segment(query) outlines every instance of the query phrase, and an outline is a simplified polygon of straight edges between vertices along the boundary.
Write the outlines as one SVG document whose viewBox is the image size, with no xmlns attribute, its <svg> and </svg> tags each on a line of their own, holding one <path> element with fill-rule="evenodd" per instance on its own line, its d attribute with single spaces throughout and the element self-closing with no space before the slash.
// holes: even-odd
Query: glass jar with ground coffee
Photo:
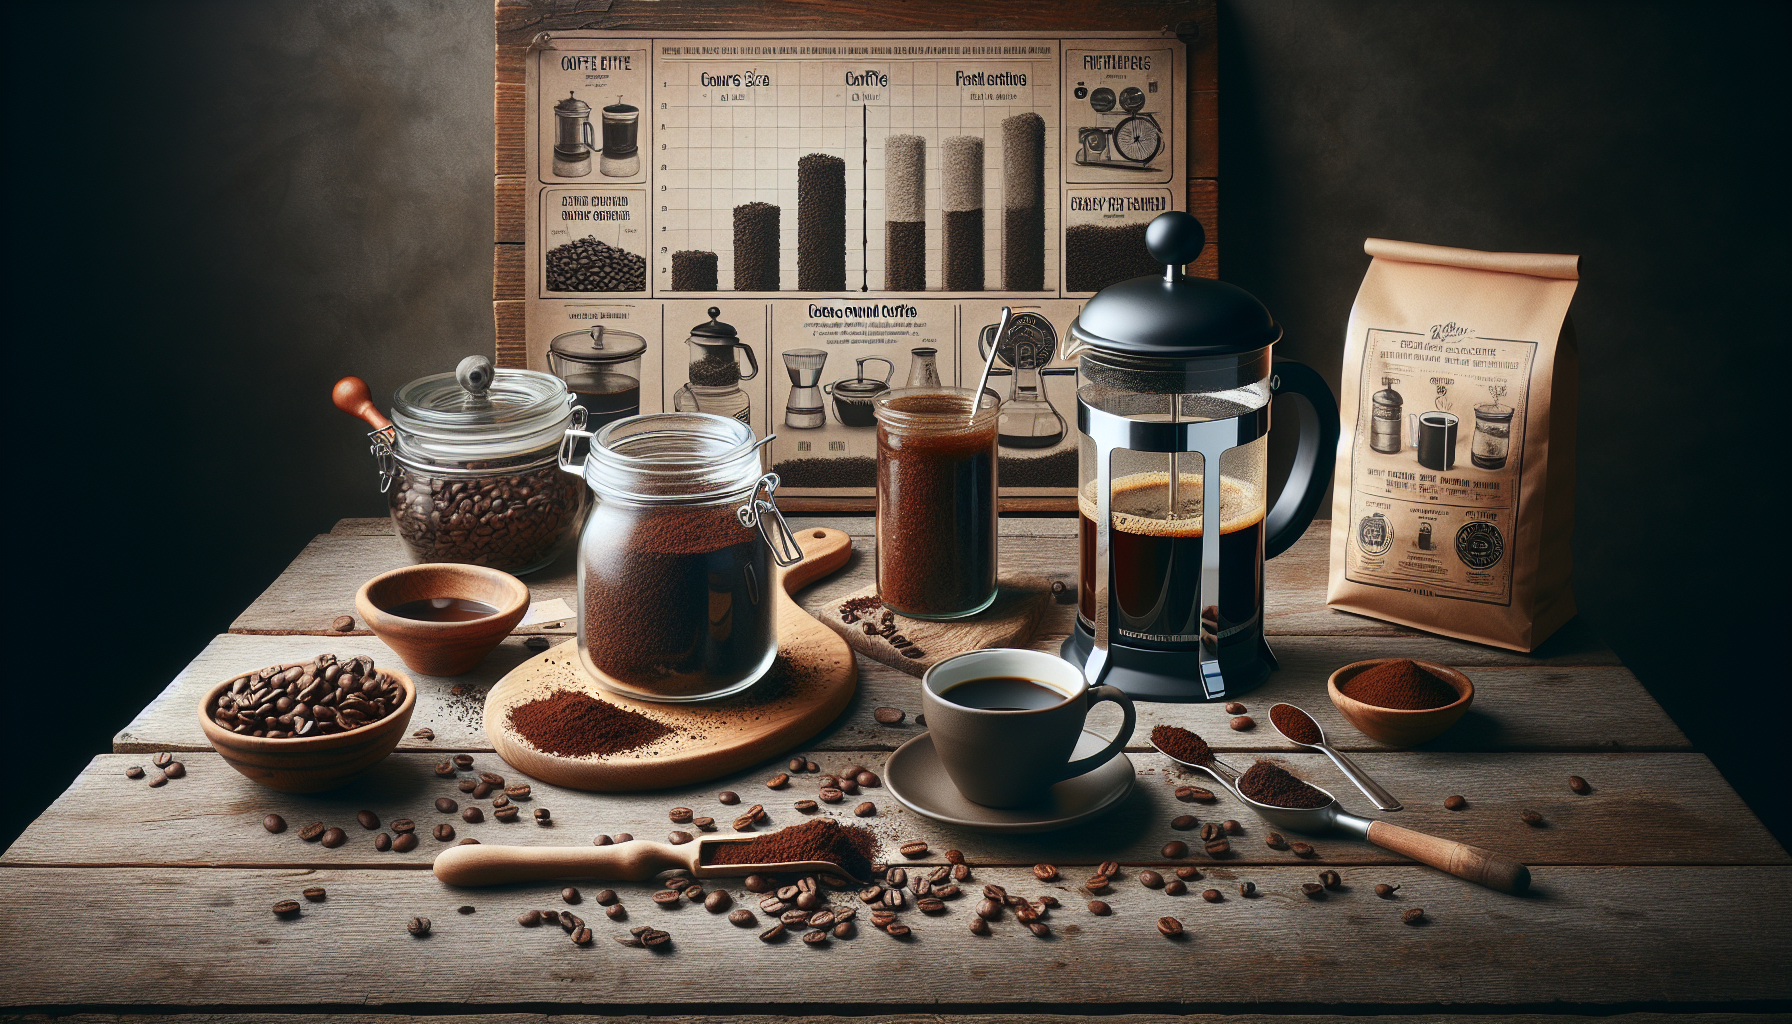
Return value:
<svg viewBox="0 0 1792 1024">
<path fill-rule="evenodd" d="M 604 688 L 627 696 L 654 701 L 696 701 L 724 697 L 752 686 L 771 666 L 777 651 L 774 563 L 787 566 L 801 560 L 801 549 L 773 502 L 778 476 L 760 473 L 759 446 L 749 426 L 733 418 L 699 413 L 665 413 L 636 416 L 606 425 L 595 433 L 568 430 L 560 467 L 583 478 L 597 496 L 578 547 L 579 622 L 578 653 L 582 667 Z M 567 461 L 578 438 L 591 438 L 590 451 L 581 465 Z"/>
<path fill-rule="evenodd" d="M 421 562 L 460 562 L 483 565 L 520 575 L 546 567 L 569 546 L 581 523 L 586 503 L 584 488 L 557 471 L 556 454 L 564 431 L 583 426 L 585 411 L 577 407 L 564 382 L 547 373 L 494 368 L 486 356 L 464 359 L 455 372 L 423 376 L 399 388 L 391 402 L 391 424 L 371 435 L 396 533 L 411 559 Z"/>
<path fill-rule="evenodd" d="M 911 618 L 941 620 L 967 617 L 987 609 L 997 594 L 997 524 L 996 459 L 999 401 L 993 393 L 980 394 L 973 417 L 971 388 L 930 387 L 893 390 L 877 397 L 877 582 L 880 599 L 887 608 Z"/>
</svg>

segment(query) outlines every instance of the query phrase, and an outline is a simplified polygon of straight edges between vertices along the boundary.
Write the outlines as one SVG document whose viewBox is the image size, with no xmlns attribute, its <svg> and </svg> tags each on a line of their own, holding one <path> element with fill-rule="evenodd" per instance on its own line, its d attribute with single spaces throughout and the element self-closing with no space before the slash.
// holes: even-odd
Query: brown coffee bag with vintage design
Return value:
<svg viewBox="0 0 1792 1024">
<path fill-rule="evenodd" d="M 1332 607 L 1467 640 L 1528 652 L 1575 614 L 1570 578 L 1578 367 L 1567 311 L 1579 280 L 1576 255 L 1497 253 L 1368 238 L 1364 249 L 1373 258 L 1351 311 L 1340 387 L 1341 431 L 1334 482 L 1328 603 Z"/>
</svg>

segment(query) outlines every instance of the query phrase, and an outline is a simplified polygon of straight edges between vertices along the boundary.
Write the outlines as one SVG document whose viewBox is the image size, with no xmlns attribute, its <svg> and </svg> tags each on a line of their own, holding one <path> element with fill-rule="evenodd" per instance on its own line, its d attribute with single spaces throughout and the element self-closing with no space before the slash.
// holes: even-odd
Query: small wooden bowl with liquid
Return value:
<svg viewBox="0 0 1792 1024">
<path fill-rule="evenodd" d="M 496 569 L 463 563 L 423 563 L 388 571 L 366 582 L 357 592 L 355 602 L 360 617 L 414 672 L 437 676 L 453 676 L 469 672 L 507 636 L 525 614 L 530 602 L 529 588 L 516 577 Z"/>
</svg>

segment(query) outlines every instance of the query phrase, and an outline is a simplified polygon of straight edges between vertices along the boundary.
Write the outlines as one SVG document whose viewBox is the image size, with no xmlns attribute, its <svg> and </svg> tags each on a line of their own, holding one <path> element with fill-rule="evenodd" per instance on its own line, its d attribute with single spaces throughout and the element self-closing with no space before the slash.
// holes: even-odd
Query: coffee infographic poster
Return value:
<svg viewBox="0 0 1792 1024">
<path fill-rule="evenodd" d="M 969 387 L 1002 305 L 1014 307 L 1018 332 L 1004 346 L 989 386 L 1003 402 L 999 472 L 1004 495 L 1072 499 L 1075 490 L 1075 364 L 1057 355 L 1082 299 L 1124 277 L 1161 272 L 1143 248 L 1144 224 L 1186 203 L 1186 51 L 1171 33 L 1094 33 L 1069 40 L 1046 32 L 805 36 L 785 33 L 689 33 L 666 37 L 590 30 L 543 37 L 527 58 L 527 148 L 537 162 L 524 199 L 527 366 L 538 370 L 590 369 L 550 350 L 556 338 L 579 329 L 574 305 L 611 302 L 629 311 L 610 331 L 640 335 L 645 345 L 637 373 L 580 379 L 588 388 L 621 387 L 621 375 L 640 381 L 633 406 L 642 412 L 689 409 L 741 417 L 762 437 L 776 432 L 768 457 L 792 497 L 865 499 L 875 494 L 875 395 L 917 381 Z M 713 306 L 734 335 L 698 330 Z"/>
</svg>

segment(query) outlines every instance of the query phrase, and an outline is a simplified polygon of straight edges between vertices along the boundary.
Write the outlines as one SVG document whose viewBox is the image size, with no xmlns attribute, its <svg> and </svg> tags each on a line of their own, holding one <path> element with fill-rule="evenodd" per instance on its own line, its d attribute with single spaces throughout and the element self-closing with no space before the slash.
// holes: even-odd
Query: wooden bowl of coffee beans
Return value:
<svg viewBox="0 0 1792 1024">
<path fill-rule="evenodd" d="M 1361 733 L 1390 747 L 1409 748 L 1433 739 L 1455 724 L 1474 701 L 1474 684 L 1464 673 L 1439 663 L 1401 658 L 1382 658 L 1354 662 L 1336 670 L 1328 680 L 1328 695 L 1342 716 Z"/>
<path fill-rule="evenodd" d="M 506 638 L 528 610 L 530 589 L 513 575 L 490 567 L 459 563 L 420 563 L 385 572 L 364 583 L 356 595 L 356 608 L 367 627 L 396 652 L 409 669 L 431 676 L 455 676 L 470 671 Z"/>
<path fill-rule="evenodd" d="M 385 758 L 403 738 L 416 702 L 414 681 L 402 673 L 376 667 L 367 655 L 344 660 L 327 653 L 305 662 L 277 665 L 234 676 L 209 689 L 197 709 L 202 731 L 215 750 L 234 768 L 253 781 L 278 791 L 297 793 L 321 792 L 341 786 Z"/>
</svg>

